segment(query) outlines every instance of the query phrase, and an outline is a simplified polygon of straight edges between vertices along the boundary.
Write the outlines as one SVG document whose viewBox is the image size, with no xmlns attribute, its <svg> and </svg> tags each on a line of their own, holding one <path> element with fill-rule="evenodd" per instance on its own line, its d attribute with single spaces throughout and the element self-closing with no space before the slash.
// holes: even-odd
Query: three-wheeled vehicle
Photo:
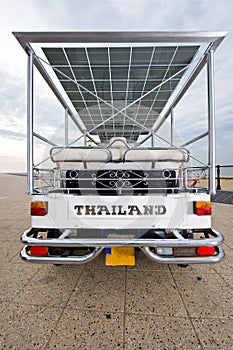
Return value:
<svg viewBox="0 0 233 350">
<path fill-rule="evenodd" d="M 189 264 L 194 263 L 215 263 L 223 260 L 224 252 L 220 247 L 224 236 L 211 227 L 211 197 L 215 192 L 215 143 L 213 59 L 215 50 L 225 37 L 224 32 L 17 32 L 13 33 L 28 55 L 27 105 L 27 191 L 31 196 L 31 227 L 22 234 L 22 241 L 25 245 L 21 252 L 21 258 L 30 262 L 61 264 L 79 264 L 91 261 L 104 251 L 107 265 L 135 265 L 135 249 L 141 249 L 150 259 L 163 263 Z M 185 142 L 176 137 L 177 130 L 174 126 L 175 107 L 204 67 L 206 67 L 207 93 L 207 130 Z M 63 127 L 64 139 L 62 144 L 34 131 L 34 68 L 35 66 L 64 108 L 64 123 Z M 208 160 L 203 161 L 201 149 L 199 158 L 191 153 L 189 147 L 205 137 L 208 142 Z M 34 142 L 39 139 L 50 146 L 49 154 L 36 163 L 34 156 Z M 161 132 L 168 120 L 171 128 Z M 195 114 L 192 119 L 190 126 L 195 125 Z"/>
</svg>

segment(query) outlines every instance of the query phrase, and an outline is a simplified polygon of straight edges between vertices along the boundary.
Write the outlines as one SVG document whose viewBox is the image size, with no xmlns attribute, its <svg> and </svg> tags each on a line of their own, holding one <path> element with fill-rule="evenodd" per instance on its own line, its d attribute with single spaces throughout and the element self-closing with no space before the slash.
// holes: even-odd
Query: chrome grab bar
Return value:
<svg viewBox="0 0 233 350">
<path fill-rule="evenodd" d="M 75 256 L 61 257 L 63 256 L 46 256 L 42 257 L 34 256 L 28 254 L 28 249 L 29 249 L 26 245 L 21 251 L 20 255 L 22 259 L 31 262 L 51 263 L 58 264 L 70 264 L 74 263 L 79 264 L 83 264 L 89 262 L 93 260 L 101 253 L 104 248 L 98 247 L 96 248 L 91 252 L 85 255 Z"/>
<path fill-rule="evenodd" d="M 90 247 L 115 247 L 120 246 L 143 247 L 189 247 L 210 246 L 208 245 L 216 246 L 223 243 L 224 239 L 223 235 L 219 232 L 213 229 L 209 229 L 208 233 L 215 237 L 200 239 L 154 239 L 114 238 L 87 238 L 89 239 L 83 238 L 69 238 L 61 239 L 57 238 L 49 239 L 43 239 L 30 237 L 33 233 L 33 229 L 31 228 L 24 232 L 21 239 L 24 244 L 37 246 L 58 247 Z"/>
<path fill-rule="evenodd" d="M 166 263 L 187 264 L 208 263 L 216 263 L 221 261 L 225 256 L 225 254 L 223 250 L 219 247 L 218 248 L 218 252 L 216 255 L 210 256 L 205 256 L 199 257 L 201 256 L 193 257 L 174 257 L 162 256 L 157 254 L 150 249 L 150 247 L 141 247 L 141 249 L 146 256 L 152 260 L 162 263 Z"/>
</svg>

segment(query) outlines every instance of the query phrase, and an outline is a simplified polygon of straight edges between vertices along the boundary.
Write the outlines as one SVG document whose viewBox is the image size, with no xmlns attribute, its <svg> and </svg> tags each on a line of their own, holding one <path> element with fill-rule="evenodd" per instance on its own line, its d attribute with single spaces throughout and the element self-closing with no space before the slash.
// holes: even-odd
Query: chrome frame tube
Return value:
<svg viewBox="0 0 233 350">
<path fill-rule="evenodd" d="M 77 82 L 76 77 L 74 73 L 73 69 L 70 64 L 65 50 L 63 47 L 63 53 L 67 61 L 68 65 L 73 77 L 74 82 Z M 79 86 L 77 86 L 80 94 L 82 98 L 83 102 L 91 120 L 92 120 L 93 122 L 92 117 L 89 110 L 85 100 L 83 96 L 82 92 Z M 79 127 L 79 128 L 82 132 L 86 132 L 86 127 L 84 126 L 83 128 Z M 36 56 L 39 62 L 40 61 L 41 61 L 45 63 L 45 61 L 41 60 L 42 59 Z M 48 64 L 47 61 L 46 63 Z M 77 111 L 76 112 L 78 115 Z M 72 114 L 71 117 L 72 119 Z M 81 120 L 80 117 L 79 119 Z M 76 123 L 75 120 L 74 122 Z"/>
<path fill-rule="evenodd" d="M 221 261 L 225 256 L 225 254 L 223 250 L 219 247 L 218 246 L 218 250 L 219 250 L 217 254 L 212 256 L 206 256 L 186 257 L 177 257 L 161 256 L 157 254 L 150 249 L 150 247 L 141 247 L 141 249 L 146 256 L 152 260 L 162 263 L 166 263 L 187 264 L 211 263 L 217 263 Z"/>
<path fill-rule="evenodd" d="M 151 147 L 154 148 L 155 146 L 155 139 L 154 134 L 151 134 L 150 138 L 151 136 Z"/>
<path fill-rule="evenodd" d="M 153 136 L 151 132 L 149 132 L 142 140 L 136 143 L 136 146 L 140 146 L 144 143 L 150 138 L 152 138 L 152 136 Z M 153 143 L 152 141 L 151 146 Z M 152 147 L 154 147 L 153 145 Z"/>
<path fill-rule="evenodd" d="M 33 136 L 34 136 L 44 142 L 53 146 L 58 146 L 57 144 L 49 140 L 41 135 L 40 135 L 35 132 L 33 132 Z"/>
<path fill-rule="evenodd" d="M 104 249 L 100 247 L 96 248 L 91 252 L 85 255 L 75 256 L 61 257 L 63 256 L 54 257 L 50 256 L 40 257 L 32 256 L 28 254 L 28 248 L 26 245 L 21 251 L 20 255 L 22 259 L 31 262 L 51 263 L 60 264 L 70 264 L 74 263 L 79 264 L 83 264 L 89 262 L 90 262 L 96 258 L 103 250 Z"/>
<path fill-rule="evenodd" d="M 174 59 L 176 55 L 178 50 L 178 45 L 174 51 L 173 55 L 169 64 L 165 72 L 162 82 L 166 81 L 167 80 L 166 77 L 168 73 Z M 157 89 L 155 96 L 148 112 L 145 118 L 145 122 L 146 122 L 149 116 L 153 109 L 153 107 L 155 103 L 157 97 L 161 89 L 162 85 Z M 180 70 L 183 72 L 184 70 L 184 74 L 189 68 L 187 64 L 183 67 L 184 68 Z M 151 129 L 154 130 L 154 128 Z M 158 130 L 159 129 L 155 130 L 158 131 Z"/>
<path fill-rule="evenodd" d="M 213 48 L 216 49 L 228 33 L 225 31 L 132 31 L 134 32 L 126 31 L 83 31 L 79 32 L 75 31 L 58 31 L 54 32 L 12 32 L 25 50 L 26 42 L 37 43 L 45 42 L 64 43 L 72 43 L 76 42 L 81 43 L 143 43 L 178 43 L 209 42 L 209 41 L 213 42 Z"/>
<path fill-rule="evenodd" d="M 205 263 L 218 263 L 224 258 L 225 254 L 223 250 L 218 246 L 223 242 L 224 238 L 221 233 L 212 229 L 209 229 L 209 233 L 214 237 L 202 239 L 186 239 L 182 237 L 175 239 L 124 239 L 120 238 L 92 239 L 70 239 L 66 236 L 69 230 L 65 231 L 65 237 L 63 239 L 59 238 L 53 239 L 40 239 L 27 237 L 31 234 L 32 229 L 28 229 L 22 236 L 22 241 L 28 244 L 21 251 L 21 258 L 26 261 L 34 263 L 74 264 L 81 264 L 89 262 L 93 260 L 102 252 L 105 247 L 118 247 L 122 246 L 139 247 L 146 256 L 154 261 L 162 263 L 190 264 Z M 200 246 L 208 246 L 211 245 L 217 248 L 216 254 L 211 256 L 183 256 L 178 257 L 174 256 L 161 256 L 150 248 L 156 247 L 189 247 L 196 248 Z M 94 247 L 95 249 L 91 252 L 85 255 L 72 255 L 64 256 L 60 255 L 54 256 L 33 256 L 28 253 L 30 246 L 38 246 L 72 248 L 83 247 Z"/>
<path fill-rule="evenodd" d="M 171 144 L 173 144 L 174 136 L 174 108 L 171 108 L 170 119 L 171 117 Z"/>
<path fill-rule="evenodd" d="M 102 114 L 102 110 L 100 104 L 100 99 L 98 95 L 96 86 L 94 77 L 90 61 L 88 51 L 86 47 L 84 48 L 89 68 L 89 71 L 91 76 L 93 87 L 94 87 L 95 95 L 97 102 L 98 107 L 100 115 L 101 118 L 104 123 L 104 119 Z M 105 129 L 105 124 L 103 124 L 103 125 Z M 89 89 L 87 89 L 88 91 L 89 93 Z M 76 81 L 78 84 L 77 80 Z"/>
<path fill-rule="evenodd" d="M 204 133 L 203 133 L 200 135 L 188 141 L 181 145 L 181 147 L 185 147 L 207 136 L 208 136 L 209 132 L 208 131 Z"/>
<path fill-rule="evenodd" d="M 33 145 L 33 129 L 34 107 L 34 58 L 33 53 L 29 48 L 28 53 L 28 57 L 27 80 L 27 194 L 33 194 L 34 183 L 33 176 L 33 169 L 34 157 L 33 152 L 34 154 Z"/>
<path fill-rule="evenodd" d="M 68 111 L 66 107 L 65 112 L 65 146 L 67 147 L 69 142 L 68 139 L 69 139 L 68 130 Z"/>
<path fill-rule="evenodd" d="M 103 248 L 97 248 L 92 252 L 86 255 L 82 256 L 50 256 L 33 256 L 28 254 L 28 247 L 24 247 L 21 251 L 21 258 L 26 261 L 32 263 L 42 263 L 65 264 L 83 264 L 91 261 L 95 259 L 103 250 Z M 217 263 L 221 261 L 225 256 L 224 252 L 219 246 L 217 255 L 209 256 L 183 257 L 176 257 L 162 256 L 155 253 L 151 251 L 150 247 L 139 247 L 145 255 L 152 260 L 160 263 L 179 264 L 189 264 L 212 263 Z"/>
<path fill-rule="evenodd" d="M 214 50 L 212 49 L 208 52 L 207 59 L 207 72 L 208 94 L 208 121 L 209 137 L 208 141 L 209 145 L 208 161 L 209 167 L 209 188 L 210 194 L 214 195 L 216 193 L 215 182 L 215 107 L 214 84 Z"/>
<path fill-rule="evenodd" d="M 209 230 L 213 237 L 209 238 L 201 239 L 147 239 L 109 238 L 89 238 L 85 239 L 83 238 L 71 239 L 67 238 L 63 240 L 57 238 L 47 239 L 34 238 L 30 236 L 33 234 L 33 229 L 31 228 L 24 232 L 21 239 L 24 244 L 40 246 L 69 247 L 115 247 L 119 246 L 146 247 L 192 247 L 207 246 L 211 245 L 216 246 L 223 243 L 224 239 L 223 235 L 216 230 L 210 229 Z"/>
</svg>

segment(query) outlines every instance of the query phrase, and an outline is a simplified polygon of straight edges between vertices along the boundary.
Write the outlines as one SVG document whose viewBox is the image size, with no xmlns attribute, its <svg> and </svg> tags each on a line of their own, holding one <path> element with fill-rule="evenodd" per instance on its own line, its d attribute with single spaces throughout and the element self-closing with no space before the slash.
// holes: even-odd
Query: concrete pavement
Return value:
<svg viewBox="0 0 233 350">
<path fill-rule="evenodd" d="M 20 238 L 21 233 L 30 226 L 28 204 L 30 199 L 25 194 L 25 177 L 0 175 L 0 239 L 1 253 L 0 278 L 1 282 L 0 295 L 0 349 L 45 349 L 126 349 L 161 350 L 220 349 L 233 350 L 233 280 L 232 273 L 233 251 L 233 205 L 213 203 L 213 227 L 225 234 L 224 248 L 227 256 L 222 263 L 211 265 L 191 265 L 185 269 L 172 265 L 163 265 L 151 261 L 140 252 L 136 252 L 136 267 L 105 267 L 103 254 L 89 264 L 80 266 L 60 266 L 31 264 L 21 261 L 19 253 L 21 247 Z"/>
</svg>

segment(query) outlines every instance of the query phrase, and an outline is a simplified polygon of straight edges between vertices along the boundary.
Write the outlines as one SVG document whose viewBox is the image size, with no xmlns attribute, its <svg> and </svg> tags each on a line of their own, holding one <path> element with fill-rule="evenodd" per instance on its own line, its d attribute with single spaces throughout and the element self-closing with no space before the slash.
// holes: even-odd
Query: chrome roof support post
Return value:
<svg viewBox="0 0 233 350">
<path fill-rule="evenodd" d="M 86 148 L 87 144 L 87 134 L 85 130 L 84 135 L 84 145 Z"/>
<path fill-rule="evenodd" d="M 170 115 L 171 119 L 171 144 L 173 144 L 174 136 L 174 109 L 172 106 Z"/>
<path fill-rule="evenodd" d="M 33 129 L 34 107 L 34 60 L 33 53 L 29 48 L 27 52 L 28 53 L 28 57 L 27 78 L 27 194 L 33 194 L 34 190 L 33 171 L 34 156 L 33 143 Z"/>
<path fill-rule="evenodd" d="M 151 147 L 154 148 L 155 144 L 154 134 L 152 132 L 151 137 Z"/>
<path fill-rule="evenodd" d="M 209 188 L 210 194 L 214 195 L 216 193 L 215 182 L 215 107 L 214 84 L 214 50 L 212 49 L 208 52 L 207 57 L 207 69 L 208 91 L 208 128 L 209 132 L 208 145 L 208 152 L 209 178 Z"/>
<path fill-rule="evenodd" d="M 69 143 L 68 130 L 68 110 L 66 107 L 65 112 L 65 146 L 67 147 Z"/>
</svg>

